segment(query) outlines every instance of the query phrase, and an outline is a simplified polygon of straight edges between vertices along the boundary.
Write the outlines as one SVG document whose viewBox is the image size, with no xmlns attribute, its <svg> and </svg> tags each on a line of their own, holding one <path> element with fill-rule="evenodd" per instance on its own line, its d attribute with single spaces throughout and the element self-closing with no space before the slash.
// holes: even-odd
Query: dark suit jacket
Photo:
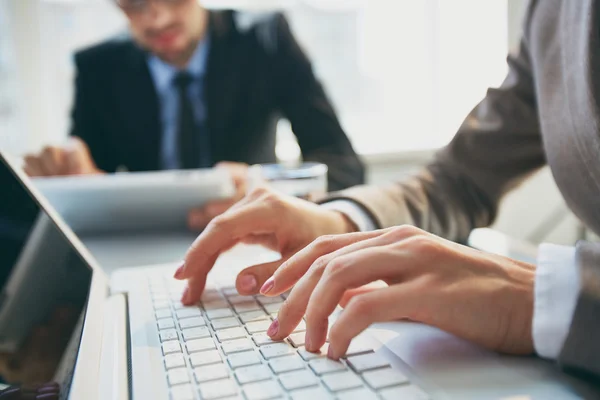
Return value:
<svg viewBox="0 0 600 400">
<path fill-rule="evenodd" d="M 207 124 L 210 136 L 212 164 L 222 161 L 236 161 L 250 164 L 275 162 L 276 124 L 281 115 L 290 120 L 305 161 L 318 161 L 329 165 L 329 188 L 335 190 L 362 183 L 364 179 L 364 168 L 343 131 L 321 85 L 314 76 L 310 62 L 294 38 L 283 15 L 275 14 L 243 31 L 236 26 L 234 11 L 210 12 L 211 49 L 208 59 L 205 91 L 204 95 L 208 114 Z M 121 165 L 132 171 L 160 170 L 160 146 L 162 133 L 158 98 L 146 61 L 147 54 L 130 39 L 109 41 L 80 52 L 75 56 L 77 72 L 72 134 L 81 137 L 90 147 L 92 155 L 99 168 L 112 173 Z"/>
</svg>

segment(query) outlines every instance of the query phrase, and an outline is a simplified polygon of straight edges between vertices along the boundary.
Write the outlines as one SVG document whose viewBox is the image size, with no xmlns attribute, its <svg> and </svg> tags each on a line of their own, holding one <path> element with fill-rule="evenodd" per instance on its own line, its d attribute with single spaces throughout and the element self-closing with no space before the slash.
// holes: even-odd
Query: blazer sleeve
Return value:
<svg viewBox="0 0 600 400">
<path fill-rule="evenodd" d="M 101 89 L 103 85 L 101 79 L 108 73 L 98 68 L 94 54 L 84 51 L 75 55 L 76 76 L 75 81 L 75 97 L 72 112 L 72 122 L 70 135 L 79 137 L 87 144 L 97 167 L 106 172 L 113 172 L 117 169 L 118 161 L 114 150 L 111 150 L 109 141 L 105 127 L 106 119 L 103 115 L 103 111 L 107 103 L 103 101 L 104 95 Z"/>
<path fill-rule="evenodd" d="M 315 76 L 310 61 L 295 39 L 283 14 L 275 14 L 269 27 L 271 40 L 265 41 L 270 60 L 272 60 L 273 88 L 278 105 L 284 115 L 290 122 L 294 133 L 297 138 L 304 160 L 325 163 L 329 168 L 329 190 L 339 190 L 364 183 L 365 169 L 339 122 L 335 112 L 321 84 Z"/>
<path fill-rule="evenodd" d="M 579 270 L 581 286 L 570 329 L 558 359 L 559 363 L 565 368 L 595 375 L 597 380 L 600 375 L 600 267 L 600 243 L 579 242 L 576 249 L 577 265 Z"/>
<path fill-rule="evenodd" d="M 333 194 L 327 201 L 338 199 L 349 199 L 359 204 L 371 217 L 379 228 L 408 224 L 414 225 L 438 235 L 459 242 L 465 242 L 472 229 L 489 225 L 495 219 L 501 197 L 522 182 L 525 178 L 546 163 L 541 137 L 530 57 L 527 40 L 523 38 L 517 55 L 508 57 L 509 73 L 502 85 L 496 89 L 489 89 L 485 98 L 468 115 L 451 143 L 437 154 L 433 162 L 416 175 L 404 181 L 381 186 L 363 186 Z"/>
</svg>

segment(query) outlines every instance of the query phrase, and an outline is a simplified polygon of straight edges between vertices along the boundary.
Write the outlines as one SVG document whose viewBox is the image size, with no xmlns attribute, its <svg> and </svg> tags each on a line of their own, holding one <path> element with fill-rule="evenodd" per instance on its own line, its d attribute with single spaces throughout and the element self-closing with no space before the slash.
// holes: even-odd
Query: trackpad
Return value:
<svg viewBox="0 0 600 400">
<path fill-rule="evenodd" d="M 420 382 L 436 398 L 485 399 L 546 399 L 553 398 L 567 399 L 598 398 L 599 393 L 587 384 L 560 372 L 553 363 L 547 362 L 534 357 L 523 357 L 501 356 L 435 328 L 408 322 L 396 322 L 374 325 L 368 332 L 404 362 L 415 375 L 415 379 Z"/>
</svg>

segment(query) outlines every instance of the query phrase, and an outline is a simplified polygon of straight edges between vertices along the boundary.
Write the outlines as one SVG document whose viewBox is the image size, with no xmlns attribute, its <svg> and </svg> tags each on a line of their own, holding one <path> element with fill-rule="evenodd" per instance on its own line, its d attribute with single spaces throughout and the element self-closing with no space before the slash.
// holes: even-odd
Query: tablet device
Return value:
<svg viewBox="0 0 600 400">
<path fill-rule="evenodd" d="M 81 235 L 105 233 L 144 231 L 176 231 L 187 230 L 187 215 L 190 210 L 202 206 L 209 201 L 220 200 L 232 197 L 235 191 L 234 183 L 228 171 L 223 169 L 204 169 L 200 170 L 166 171 L 154 172 L 134 172 L 86 176 L 55 177 L 33 178 L 34 184 L 38 188 L 75 232 Z"/>
</svg>

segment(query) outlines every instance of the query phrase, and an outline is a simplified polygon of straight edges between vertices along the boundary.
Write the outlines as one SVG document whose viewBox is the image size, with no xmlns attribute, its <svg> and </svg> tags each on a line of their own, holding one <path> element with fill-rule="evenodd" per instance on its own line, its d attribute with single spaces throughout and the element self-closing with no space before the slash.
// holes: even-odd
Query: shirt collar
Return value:
<svg viewBox="0 0 600 400">
<path fill-rule="evenodd" d="M 148 65 L 158 91 L 161 92 L 169 88 L 176 74 L 182 70 L 167 63 L 154 55 L 151 55 L 148 59 Z M 208 56 L 210 44 L 210 38 L 207 34 L 198 44 L 187 66 L 184 70 L 188 72 L 196 78 L 202 78 L 206 73 Z"/>
</svg>

